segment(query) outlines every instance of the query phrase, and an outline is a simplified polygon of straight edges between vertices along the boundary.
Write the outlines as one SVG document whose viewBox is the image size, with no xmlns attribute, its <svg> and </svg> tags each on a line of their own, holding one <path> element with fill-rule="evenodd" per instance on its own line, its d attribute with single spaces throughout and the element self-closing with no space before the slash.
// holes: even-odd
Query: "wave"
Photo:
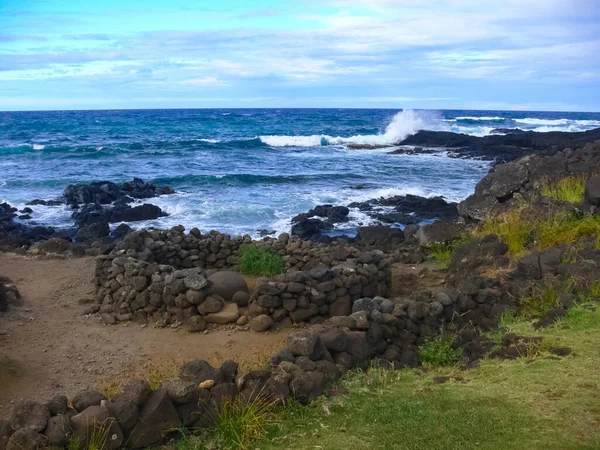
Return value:
<svg viewBox="0 0 600 450">
<path fill-rule="evenodd" d="M 454 119 L 450 119 L 453 121 L 499 121 L 510 120 L 505 118 L 496 116 L 494 117 L 480 116 L 482 117 L 464 116 L 460 116 L 462 117 L 457 117 Z"/>
<path fill-rule="evenodd" d="M 280 136 L 272 135 L 258 137 L 262 142 L 272 147 L 308 147 L 334 145 L 344 145 L 353 144 L 358 145 L 391 146 L 401 141 L 425 127 L 425 118 L 414 111 L 406 109 L 394 116 L 391 122 L 386 128 L 385 132 L 381 134 L 371 135 L 357 135 L 349 137 L 334 137 L 326 135 L 296 136 Z"/>
<path fill-rule="evenodd" d="M 526 118 L 521 119 L 513 119 L 515 122 L 529 125 L 548 126 L 574 125 L 578 126 L 589 127 L 593 126 L 597 127 L 600 126 L 600 121 L 596 120 L 573 120 L 564 118 L 562 119 L 548 119 Z"/>
<path fill-rule="evenodd" d="M 269 175 L 245 174 L 228 174 L 206 175 L 190 175 L 171 177 L 164 177 L 153 179 L 152 182 L 158 185 L 197 186 L 208 185 L 233 185 L 238 186 L 242 185 L 287 184 L 300 184 L 318 181 L 347 180 L 356 179 L 361 179 L 361 175 L 350 173 L 320 173 L 316 174 L 282 175 L 273 176 Z"/>
</svg>

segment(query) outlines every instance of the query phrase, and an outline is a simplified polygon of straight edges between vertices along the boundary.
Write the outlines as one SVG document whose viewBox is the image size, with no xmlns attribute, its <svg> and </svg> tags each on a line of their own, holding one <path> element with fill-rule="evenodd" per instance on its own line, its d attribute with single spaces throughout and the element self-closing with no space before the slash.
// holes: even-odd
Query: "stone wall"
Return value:
<svg viewBox="0 0 600 450">
<path fill-rule="evenodd" d="M 253 242 L 248 236 L 234 238 L 218 233 L 203 235 L 195 228 L 186 235 L 182 226 L 166 231 L 140 231 L 129 234 L 110 255 L 102 256 L 97 259 L 96 275 L 97 291 L 94 304 L 88 308 L 87 313 L 101 313 L 103 321 L 108 324 L 131 320 L 141 323 L 154 323 L 161 327 L 183 324 L 191 331 L 203 331 L 208 323 L 225 324 L 235 322 L 241 316 L 247 316 L 239 325 L 244 327 L 250 319 L 266 315 L 270 318 L 261 320 L 263 324 L 252 327 L 263 332 L 275 323 L 286 326 L 301 322 L 318 322 L 335 315 L 348 315 L 351 311 L 351 302 L 361 297 L 388 296 L 391 280 L 391 271 L 383 253 L 378 251 L 363 252 L 340 241 L 329 245 L 316 245 L 287 235 Z M 268 279 L 260 278 L 253 296 L 228 305 L 213 290 L 209 276 L 216 271 L 236 267 L 241 246 L 251 243 L 263 246 L 281 255 L 287 269 L 286 274 Z"/>
<path fill-rule="evenodd" d="M 147 381 L 134 380 L 121 385 L 118 393 L 109 399 L 99 392 L 89 391 L 79 393 L 69 401 L 61 394 L 46 404 L 28 401 L 15 405 L 10 421 L 0 421 L 0 450 L 32 450 L 45 447 L 72 448 L 74 441 L 85 447 L 90 437 L 100 435 L 95 429 L 102 428 L 107 440 L 104 448 L 142 448 L 157 445 L 181 427 L 198 430 L 210 427 L 226 403 L 235 400 L 246 401 L 258 398 L 266 402 L 280 403 L 292 397 L 305 404 L 326 393 L 328 384 L 340 378 L 350 369 L 374 358 L 379 365 L 396 368 L 417 366 L 420 362 L 418 345 L 428 337 L 449 329 L 459 333 L 456 345 L 464 346 L 466 355 L 476 355 L 478 351 L 476 326 L 491 327 L 509 304 L 509 298 L 490 280 L 479 277 L 464 284 L 462 292 L 450 290 L 418 301 L 398 299 L 393 301 L 379 297 L 358 299 L 352 305 L 352 315 L 332 317 L 322 324 L 289 334 L 287 348 L 273 355 L 268 367 L 239 375 L 237 362 L 225 361 L 218 369 L 201 360 L 189 362 L 181 367 L 179 377 L 163 381 L 158 389 L 152 390 Z"/>
</svg>

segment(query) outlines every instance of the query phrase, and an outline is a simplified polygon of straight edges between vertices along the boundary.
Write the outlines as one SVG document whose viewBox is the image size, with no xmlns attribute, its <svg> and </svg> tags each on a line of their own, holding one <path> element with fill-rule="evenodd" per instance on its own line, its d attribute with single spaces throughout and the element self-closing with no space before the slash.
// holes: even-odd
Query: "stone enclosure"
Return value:
<svg viewBox="0 0 600 450">
<path fill-rule="evenodd" d="M 260 316 L 253 329 L 264 331 L 276 323 L 285 326 L 303 322 L 318 323 L 329 317 L 350 314 L 353 301 L 363 297 L 388 296 L 391 282 L 391 272 L 388 262 L 381 251 L 364 252 L 341 241 L 326 245 L 317 245 L 283 234 L 277 239 L 270 238 L 253 242 L 250 237 L 233 237 L 215 232 L 203 235 L 195 228 L 186 235 L 183 227 L 175 227 L 167 231 L 140 231 L 129 233 L 110 255 L 98 257 L 96 272 L 97 288 L 95 304 L 88 309 L 89 313 L 101 312 L 104 323 L 111 324 L 131 320 L 141 323 L 154 323 L 161 327 L 184 325 L 191 331 L 204 331 L 206 323 L 225 324 L 236 322 L 242 317 L 241 326 Z M 286 266 L 286 273 L 275 277 L 258 279 L 256 287 L 250 297 L 244 282 L 239 283 L 239 277 L 230 271 L 236 267 L 241 247 L 248 244 L 260 245 L 280 255 Z M 237 284 L 240 288 L 230 288 Z"/>
</svg>

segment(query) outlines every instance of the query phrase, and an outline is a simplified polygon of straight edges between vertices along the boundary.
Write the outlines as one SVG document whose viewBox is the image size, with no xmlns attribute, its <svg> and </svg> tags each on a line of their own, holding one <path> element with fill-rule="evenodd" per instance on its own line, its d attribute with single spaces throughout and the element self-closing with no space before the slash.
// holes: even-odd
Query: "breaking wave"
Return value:
<svg viewBox="0 0 600 450">
<path fill-rule="evenodd" d="M 274 147 L 306 147 L 336 145 L 367 145 L 380 146 L 393 145 L 403 140 L 407 137 L 426 127 L 426 120 L 423 116 L 412 110 L 407 109 L 395 115 L 390 123 L 386 128 L 385 132 L 381 134 L 371 135 L 357 135 L 349 137 L 335 137 L 324 135 L 298 136 L 279 136 L 275 135 L 267 136 L 260 136 L 260 140 L 267 145 Z"/>
</svg>

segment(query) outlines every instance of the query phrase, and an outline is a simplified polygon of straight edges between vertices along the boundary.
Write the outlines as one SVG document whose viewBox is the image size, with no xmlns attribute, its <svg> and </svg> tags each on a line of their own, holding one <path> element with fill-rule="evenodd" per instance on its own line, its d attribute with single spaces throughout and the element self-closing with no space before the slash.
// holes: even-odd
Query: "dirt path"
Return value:
<svg viewBox="0 0 600 450">
<path fill-rule="evenodd" d="M 92 298 L 94 293 L 93 276 L 95 263 L 93 258 L 69 259 L 36 259 L 0 253 L 0 274 L 13 280 L 23 297 L 23 307 L 9 308 L 9 312 L 0 316 L 0 354 L 4 354 L 16 362 L 21 375 L 0 378 L 0 419 L 7 415 L 15 402 L 25 399 L 44 401 L 59 393 L 71 396 L 80 390 L 97 387 L 103 380 L 116 379 L 130 373 L 138 372 L 141 366 L 148 363 L 154 366 L 188 361 L 201 358 L 216 364 L 225 359 L 234 359 L 246 367 L 258 366 L 277 349 L 283 347 L 286 332 L 268 333 L 242 332 L 225 329 L 212 330 L 206 334 L 190 334 L 181 330 L 144 327 L 133 323 L 115 326 L 103 326 L 95 316 L 88 317 L 81 315 L 85 307 L 81 302 Z"/>
</svg>

